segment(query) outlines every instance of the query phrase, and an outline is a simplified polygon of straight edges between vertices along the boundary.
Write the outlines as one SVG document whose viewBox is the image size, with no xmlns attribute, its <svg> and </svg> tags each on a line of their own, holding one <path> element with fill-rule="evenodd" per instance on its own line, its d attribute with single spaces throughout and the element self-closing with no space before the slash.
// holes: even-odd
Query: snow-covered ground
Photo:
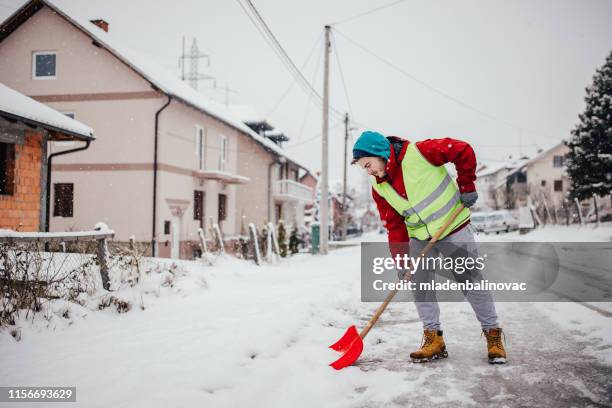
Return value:
<svg viewBox="0 0 612 408">
<path fill-rule="evenodd" d="M 274 265 L 258 266 L 231 258 L 219 259 L 213 267 L 194 262 L 181 262 L 172 274 L 172 285 L 161 285 L 170 279 L 164 267 L 134 288 L 125 289 L 118 295 L 131 301 L 134 307 L 127 313 L 118 314 L 112 307 L 101 310 L 74 304 L 56 303 L 45 319 L 39 315 L 34 322 L 19 320 L 21 340 L 17 342 L 6 330 L 0 332 L 0 386 L 77 386 L 77 403 L 54 403 L 53 407 L 230 407 L 245 406 L 278 407 L 481 406 L 608 406 L 612 405 L 612 319 L 597 311 L 575 303 L 497 303 L 497 308 L 505 331 L 509 360 L 506 366 L 489 366 L 486 361 L 486 342 L 467 303 L 444 303 L 441 308 L 449 359 L 422 365 L 409 363 L 408 354 L 420 345 L 422 330 L 412 303 L 393 303 L 365 341 L 365 348 L 358 365 L 336 372 L 327 365 L 339 355 L 328 348 L 352 323 L 362 328 L 378 304 L 360 302 L 360 262 L 359 245 L 331 251 L 327 257 L 301 254 Z M 516 234 L 498 235 L 496 239 L 540 239 L 569 234 L 577 241 L 577 228 L 563 229 L 537 231 L 520 237 Z M 612 235 L 612 227 L 603 226 L 584 235 L 600 241 Z M 364 240 L 385 240 L 384 235 L 370 234 Z M 21 407 L 42 405 L 19 403 Z M 69 307 L 68 319 L 62 316 Z"/>
<path fill-rule="evenodd" d="M 564 226 L 558 225 L 551 225 L 536 229 L 524 235 L 520 235 L 518 231 L 508 233 L 490 234 L 479 233 L 478 237 L 480 241 L 515 240 L 538 242 L 607 242 L 612 241 L 612 223 L 606 222 L 599 225 L 593 224 Z"/>
</svg>

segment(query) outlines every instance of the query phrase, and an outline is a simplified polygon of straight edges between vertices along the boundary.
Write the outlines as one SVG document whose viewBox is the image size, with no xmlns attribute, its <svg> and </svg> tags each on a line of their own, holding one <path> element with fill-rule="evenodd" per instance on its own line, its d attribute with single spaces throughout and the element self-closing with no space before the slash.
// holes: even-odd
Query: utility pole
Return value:
<svg viewBox="0 0 612 408">
<path fill-rule="evenodd" d="M 349 131 L 349 116 L 346 112 L 344 121 L 345 127 L 344 150 L 343 173 L 343 185 L 342 208 L 342 240 L 346 240 L 347 230 L 347 219 L 348 219 L 346 198 L 347 192 L 347 150 Z"/>
<path fill-rule="evenodd" d="M 328 252 L 329 220 L 329 204 L 328 181 L 328 141 L 329 119 L 329 65 L 330 43 L 330 25 L 325 26 L 324 73 L 323 106 L 322 148 L 321 181 L 320 207 L 321 211 L 320 228 L 320 248 L 319 253 L 325 256 Z"/>
</svg>

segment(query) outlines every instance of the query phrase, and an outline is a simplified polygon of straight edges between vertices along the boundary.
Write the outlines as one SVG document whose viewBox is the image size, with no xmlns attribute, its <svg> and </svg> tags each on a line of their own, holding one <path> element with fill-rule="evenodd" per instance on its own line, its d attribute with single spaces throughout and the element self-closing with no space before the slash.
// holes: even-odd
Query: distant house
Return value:
<svg viewBox="0 0 612 408">
<path fill-rule="evenodd" d="M 278 144 L 255 131 L 221 105 L 198 93 L 172 74 L 126 46 L 112 34 L 112 28 L 102 19 L 89 21 L 50 0 L 31 0 L 24 5 L 0 25 L 0 80 L 23 93 L 60 111 L 68 113 L 94 127 L 98 138 L 94 147 L 53 161 L 54 182 L 72 185 L 74 204 L 73 213 L 52 216 L 50 222 L 51 231 L 88 228 L 101 220 L 115 230 L 117 239 L 126 240 L 131 236 L 150 243 L 153 255 L 177 258 L 191 258 L 196 245 L 198 227 L 207 230 L 217 222 L 225 235 L 233 236 L 239 233 L 245 221 L 259 223 L 265 220 L 274 220 L 291 212 L 291 206 L 312 192 L 296 182 L 305 169 L 284 152 Z M 53 143 L 49 150 L 54 152 L 63 147 Z"/>
<path fill-rule="evenodd" d="M 485 166 L 480 166 L 476 174 L 477 178 L 475 183 L 479 198 L 476 204 L 478 209 L 486 211 L 491 210 L 497 210 L 502 208 L 506 208 L 505 203 L 505 198 L 501 196 L 499 187 L 504 184 L 504 193 L 505 191 L 506 176 L 525 162 L 525 158 L 518 160 L 509 160 L 500 164 L 489 165 Z"/>
<path fill-rule="evenodd" d="M 518 162 L 512 170 L 506 172 L 494 187 L 494 194 L 496 202 L 502 208 L 514 208 L 527 204 L 529 198 L 534 203 L 544 203 L 549 209 L 562 207 L 563 203 L 566 198 L 569 187 L 569 181 L 566 171 L 565 159 L 569 149 L 563 142 L 559 142 L 547 149 L 540 150 L 535 157 Z"/>
<path fill-rule="evenodd" d="M 531 196 L 537 199 L 544 197 L 549 201 L 548 205 L 560 207 L 566 198 L 569 187 L 569 178 L 566 171 L 566 156 L 570 149 L 562 142 L 560 142 L 547 149 L 540 152 L 532 159 L 526 163 L 525 169 L 529 191 Z"/>
<path fill-rule="evenodd" d="M 31 232 L 45 230 L 50 208 L 50 194 L 49 187 L 53 178 L 48 165 L 53 156 L 48 158 L 47 147 L 49 142 L 71 144 L 77 141 L 86 142 L 80 149 L 86 149 L 94 138 L 93 132 L 91 128 L 24 95 L 0 83 L 0 228 Z M 73 190 L 69 184 L 54 183 L 55 199 L 53 206 L 54 214 L 69 215 L 73 210 Z M 69 154 L 73 149 L 64 149 L 57 154 Z"/>
<path fill-rule="evenodd" d="M 247 206 L 242 211 L 242 215 L 248 220 L 259 222 L 266 220 L 276 222 L 282 219 L 288 225 L 303 225 L 305 220 L 305 209 L 313 204 L 316 180 L 310 171 L 287 153 L 280 148 L 283 142 L 290 140 L 284 133 L 276 129 L 262 117 L 252 105 L 229 105 L 229 112 L 266 140 L 270 145 L 266 149 L 248 148 L 242 149 L 239 153 L 238 168 L 241 174 L 258 174 L 265 179 L 265 187 L 258 183 L 249 183 L 238 191 L 238 200 L 245 203 L 254 202 L 265 203 L 265 205 Z"/>
<path fill-rule="evenodd" d="M 494 192 L 495 202 L 498 209 L 514 209 L 526 205 L 528 192 L 527 179 L 524 162 L 506 174 L 502 180 L 498 184 L 494 186 Z"/>
</svg>

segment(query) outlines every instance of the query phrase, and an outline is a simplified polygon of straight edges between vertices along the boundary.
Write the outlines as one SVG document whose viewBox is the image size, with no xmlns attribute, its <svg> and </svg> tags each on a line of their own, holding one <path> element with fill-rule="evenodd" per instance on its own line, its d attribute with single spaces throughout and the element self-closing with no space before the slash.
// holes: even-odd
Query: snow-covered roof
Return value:
<svg viewBox="0 0 612 408">
<path fill-rule="evenodd" d="M 248 123 L 254 123 L 265 122 L 266 120 L 256 109 L 253 105 L 249 104 L 230 104 L 227 109 L 231 114 L 238 118 L 243 122 Z"/>
<path fill-rule="evenodd" d="M 476 173 L 477 177 L 482 177 L 494 174 L 500 171 L 505 169 L 508 170 L 513 168 L 515 167 L 511 164 L 506 162 L 503 163 L 485 167 L 484 169 Z"/>
<path fill-rule="evenodd" d="M 527 164 L 535 162 L 539 160 L 564 143 L 563 141 L 561 141 L 554 143 L 554 144 L 538 153 L 536 156 L 531 159 L 527 160 Z"/>
<path fill-rule="evenodd" d="M 482 177 L 494 174 L 502 170 L 506 170 L 513 171 L 525 165 L 529 160 L 528 158 L 524 157 L 519 159 L 509 159 L 505 162 L 489 166 L 487 166 L 482 170 L 477 172 L 476 175 L 478 177 Z"/>
<path fill-rule="evenodd" d="M 93 130 L 89 127 L 47 106 L 0 83 L 0 116 L 5 116 L 40 126 L 46 129 L 59 132 L 76 137 L 76 138 L 89 140 L 94 139 Z"/>
<path fill-rule="evenodd" d="M 62 1 L 54 0 L 32 0 L 24 5 L 5 21 L 2 26 L 33 4 L 40 3 L 46 5 L 93 39 L 102 47 L 107 50 L 152 84 L 162 92 L 174 98 L 179 101 L 205 113 L 234 128 L 251 137 L 267 150 L 292 162 L 310 172 L 310 170 L 293 157 L 285 152 L 273 142 L 261 136 L 248 127 L 243 121 L 223 105 L 197 92 L 173 74 L 146 56 L 125 46 L 120 38 L 111 33 L 106 32 L 85 18 L 70 10 Z"/>
<path fill-rule="evenodd" d="M 509 177 L 513 176 L 516 172 L 523 171 L 527 165 L 530 161 L 529 159 L 519 159 L 516 163 L 516 165 L 506 174 L 504 176 L 493 188 L 497 189 L 505 185 Z"/>
</svg>

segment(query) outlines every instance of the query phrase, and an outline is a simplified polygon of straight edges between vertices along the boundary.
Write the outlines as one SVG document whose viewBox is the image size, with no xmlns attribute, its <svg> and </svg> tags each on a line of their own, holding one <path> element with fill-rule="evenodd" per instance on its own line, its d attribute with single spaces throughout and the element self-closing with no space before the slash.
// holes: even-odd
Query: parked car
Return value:
<svg viewBox="0 0 612 408">
<path fill-rule="evenodd" d="M 487 214 L 483 212 L 475 212 L 471 214 L 471 221 L 472 225 L 476 228 L 477 231 L 482 232 L 483 232 L 486 225 L 486 222 Z"/>
<path fill-rule="evenodd" d="M 490 213 L 486 215 L 485 220 L 485 224 L 482 230 L 486 233 L 494 232 L 498 233 L 501 231 L 509 232 L 511 231 L 518 230 L 519 223 L 517 219 L 507 210 L 498 210 Z"/>
</svg>

